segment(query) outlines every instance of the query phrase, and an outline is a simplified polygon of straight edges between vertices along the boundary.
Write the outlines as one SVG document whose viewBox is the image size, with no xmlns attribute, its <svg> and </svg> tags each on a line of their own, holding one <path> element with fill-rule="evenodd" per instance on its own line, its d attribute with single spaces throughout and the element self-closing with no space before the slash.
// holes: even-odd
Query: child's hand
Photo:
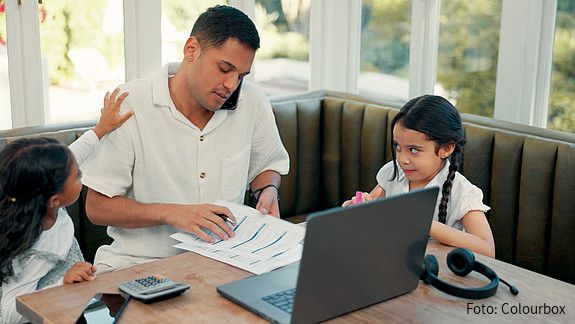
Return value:
<svg viewBox="0 0 575 324">
<path fill-rule="evenodd" d="M 377 186 L 371 193 L 363 192 L 361 192 L 361 200 L 359 203 L 367 202 L 380 197 L 383 192 L 383 190 L 381 187 Z M 357 204 L 356 201 L 358 197 L 358 193 L 357 193 L 349 200 L 345 201 L 342 205 L 342 207 L 345 207 Z"/>
<path fill-rule="evenodd" d="M 352 198 L 346 201 L 342 204 L 342 207 L 345 207 L 353 205 L 358 204 L 356 201 L 358 197 L 357 192 L 356 195 L 352 196 Z M 370 194 L 366 192 L 362 192 L 361 195 L 362 198 L 360 202 L 358 203 L 362 203 L 368 201 L 373 200 L 373 199 Z"/>
<path fill-rule="evenodd" d="M 116 88 L 111 94 L 107 91 L 104 101 L 104 108 L 101 109 L 101 115 L 97 124 L 93 130 L 100 139 L 109 132 L 119 127 L 133 115 L 133 111 L 130 111 L 124 114 L 119 114 L 120 108 L 122 103 L 129 93 L 126 92 L 117 97 L 120 88 Z"/>
<path fill-rule="evenodd" d="M 73 265 L 67 272 L 64 277 L 64 284 L 68 284 L 77 282 L 90 281 L 94 280 L 95 278 L 96 267 L 91 264 L 87 262 L 78 262 Z"/>
</svg>

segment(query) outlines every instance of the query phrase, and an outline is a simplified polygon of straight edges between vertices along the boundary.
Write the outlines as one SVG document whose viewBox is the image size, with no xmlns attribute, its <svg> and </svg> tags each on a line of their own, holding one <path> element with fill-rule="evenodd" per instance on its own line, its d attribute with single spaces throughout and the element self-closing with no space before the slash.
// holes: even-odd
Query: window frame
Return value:
<svg viewBox="0 0 575 324">
<path fill-rule="evenodd" d="M 557 0 L 502 0 L 502 6 L 494 114 L 495 118 L 545 128 L 547 124 L 550 98 L 553 49 Z M 358 94 L 358 85 L 361 32 L 361 0 L 312 0 L 310 11 L 310 61 L 311 73 L 308 90 L 326 89 Z M 12 121 L 13 128 L 42 124 L 45 122 L 44 108 L 47 97 L 42 72 L 47 68 L 42 66 L 38 16 L 38 5 L 36 1 L 5 0 Z M 124 0 L 125 61 L 126 81 L 148 76 L 161 67 L 161 4 L 159 0 Z M 412 0 L 409 70 L 409 97 L 433 92 L 436 80 L 439 33 L 440 0 Z M 229 0 L 229 4 L 237 7 L 253 17 L 256 0 Z"/>
</svg>

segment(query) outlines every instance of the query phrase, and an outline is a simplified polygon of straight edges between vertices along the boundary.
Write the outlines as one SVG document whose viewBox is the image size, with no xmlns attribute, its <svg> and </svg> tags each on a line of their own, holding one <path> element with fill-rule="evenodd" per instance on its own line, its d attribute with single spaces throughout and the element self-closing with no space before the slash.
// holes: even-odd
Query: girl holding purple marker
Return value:
<svg viewBox="0 0 575 324">
<path fill-rule="evenodd" d="M 441 188 L 430 233 L 432 237 L 443 244 L 465 248 L 492 257 L 496 256 L 493 236 L 485 214 L 490 208 L 482 203 L 483 195 L 482 190 L 472 184 L 459 172 L 463 165 L 463 150 L 466 139 L 460 116 L 456 108 L 444 98 L 437 96 L 425 95 L 411 100 L 403 106 L 392 122 L 392 134 L 391 141 L 393 159 L 381 168 L 376 177 L 378 184 L 370 193 L 357 192 L 355 196 L 343 203 L 343 207 L 380 198 L 404 193 L 426 187 L 437 186 Z"/>
</svg>

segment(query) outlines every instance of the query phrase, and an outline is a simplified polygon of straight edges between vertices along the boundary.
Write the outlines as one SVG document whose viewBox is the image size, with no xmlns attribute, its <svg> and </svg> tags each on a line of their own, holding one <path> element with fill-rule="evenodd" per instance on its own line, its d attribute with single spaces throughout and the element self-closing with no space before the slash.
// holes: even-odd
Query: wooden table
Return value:
<svg viewBox="0 0 575 324">
<path fill-rule="evenodd" d="M 121 282 L 160 272 L 176 281 L 189 283 L 192 288 L 179 297 L 148 305 L 132 300 L 128 305 L 120 320 L 121 323 L 186 323 L 201 322 L 258 323 L 264 320 L 222 297 L 216 291 L 216 286 L 249 276 L 248 272 L 190 252 L 157 261 L 101 275 L 91 282 L 67 285 L 17 297 L 17 310 L 35 323 L 73 323 L 94 294 L 100 292 L 118 292 L 117 286 Z M 575 323 L 575 286 L 487 257 L 477 256 L 478 260 L 495 270 L 501 277 L 517 287 L 521 293 L 514 297 L 502 283 L 496 295 L 485 300 L 466 300 L 444 294 L 433 287 L 420 282 L 419 288 L 410 293 L 346 315 L 333 320 L 333 322 L 394 322 L 398 321 L 436 323 L 455 322 L 517 322 L 533 323 L 548 322 Z M 440 277 L 454 283 L 470 286 L 481 286 L 485 284 L 486 278 L 474 272 L 466 277 L 458 277 L 450 272 L 445 264 L 445 256 L 452 248 L 430 241 L 426 252 L 437 256 L 440 264 Z M 519 309 L 526 310 L 525 306 L 541 310 L 540 314 L 512 314 Z M 563 309 L 564 314 L 544 314 L 545 310 L 559 312 Z M 493 310 L 496 314 L 487 314 Z"/>
</svg>

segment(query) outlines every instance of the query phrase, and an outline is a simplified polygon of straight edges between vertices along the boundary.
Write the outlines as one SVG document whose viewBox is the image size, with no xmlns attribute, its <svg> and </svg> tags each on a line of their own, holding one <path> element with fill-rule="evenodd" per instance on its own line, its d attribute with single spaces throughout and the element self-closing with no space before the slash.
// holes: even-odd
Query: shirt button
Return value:
<svg viewBox="0 0 575 324">
<path fill-rule="evenodd" d="M 203 173 L 200 173 L 200 178 L 202 178 L 202 179 L 206 177 L 206 176 L 205 172 L 201 172 Z"/>
<path fill-rule="evenodd" d="M 201 140 L 199 141 L 204 141 L 204 135 L 201 135 L 199 139 Z"/>
</svg>

